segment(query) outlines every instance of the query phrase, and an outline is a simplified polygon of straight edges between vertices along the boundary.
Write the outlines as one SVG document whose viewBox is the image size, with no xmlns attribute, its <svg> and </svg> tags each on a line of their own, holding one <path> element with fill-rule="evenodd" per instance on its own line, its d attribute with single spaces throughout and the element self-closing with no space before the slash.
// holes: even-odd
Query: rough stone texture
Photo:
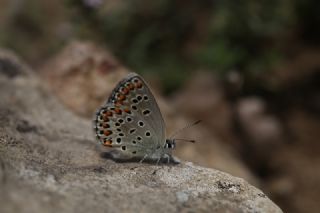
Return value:
<svg viewBox="0 0 320 213">
<path fill-rule="evenodd" d="M 213 169 L 204 168 L 188 163 L 182 163 L 178 165 L 166 165 L 158 166 L 146 163 L 141 164 L 134 162 L 117 163 L 107 157 L 108 156 L 94 140 L 90 121 L 78 117 L 67 110 L 51 95 L 38 78 L 31 73 L 12 56 L 1 53 L 0 60 L 0 212 L 7 212 L 282 212 L 269 198 L 260 191 L 243 180 Z M 4 69 L 4 64 L 12 64 Z"/>
<path fill-rule="evenodd" d="M 49 84 L 50 88 L 63 104 L 78 114 L 85 117 L 91 117 L 97 105 L 101 104 L 106 98 L 106 94 L 110 94 L 117 82 L 118 82 L 127 75 L 129 71 L 117 61 L 113 55 L 106 50 L 91 42 L 72 41 L 60 52 L 54 57 L 48 61 L 40 68 L 39 72 L 44 80 Z"/>
</svg>

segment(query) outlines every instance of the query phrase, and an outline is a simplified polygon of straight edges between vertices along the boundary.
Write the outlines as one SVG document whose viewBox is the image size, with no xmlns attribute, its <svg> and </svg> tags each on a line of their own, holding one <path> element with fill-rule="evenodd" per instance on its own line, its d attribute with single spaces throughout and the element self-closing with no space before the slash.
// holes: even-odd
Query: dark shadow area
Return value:
<svg viewBox="0 0 320 213">
<path fill-rule="evenodd" d="M 138 157 L 126 159 L 122 158 L 119 158 L 115 156 L 116 154 L 116 152 L 112 150 L 111 151 L 105 152 L 100 153 L 100 157 L 102 158 L 111 160 L 117 163 L 139 163 L 141 159 L 142 158 L 136 158 Z M 159 164 L 172 165 L 174 165 L 181 164 L 171 156 L 170 159 L 169 164 L 167 160 L 168 159 L 162 158 L 159 162 Z M 142 163 L 152 164 L 156 165 L 157 161 L 158 160 L 150 159 L 145 159 Z"/>
</svg>

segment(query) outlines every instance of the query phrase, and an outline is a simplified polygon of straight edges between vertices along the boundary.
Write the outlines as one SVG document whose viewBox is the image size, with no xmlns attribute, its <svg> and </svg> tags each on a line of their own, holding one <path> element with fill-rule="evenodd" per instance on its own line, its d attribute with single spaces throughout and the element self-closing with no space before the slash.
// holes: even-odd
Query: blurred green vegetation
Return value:
<svg viewBox="0 0 320 213">
<path fill-rule="evenodd" d="M 139 72 L 156 72 L 161 74 L 166 91 L 170 91 L 178 87 L 188 73 L 197 69 L 205 69 L 223 75 L 235 70 L 242 72 L 249 82 L 254 82 L 257 76 L 272 70 L 288 55 L 287 51 L 292 44 L 292 39 L 300 39 L 298 34 L 303 31 L 305 19 L 309 23 L 314 21 L 307 17 L 317 16 L 318 12 L 313 9 L 314 3 L 297 0 L 267 0 L 261 1 L 247 0 L 239 2 L 230 0 L 218 1 L 193 1 L 169 0 L 155 1 L 137 0 L 127 1 L 116 6 L 112 10 L 108 9 L 108 4 L 95 7 L 85 3 L 81 4 L 75 0 L 69 0 L 70 5 L 77 10 L 79 29 L 90 28 L 90 32 L 98 36 L 101 41 L 106 43 L 118 57 L 122 59 L 128 66 Z M 311 9 L 311 13 L 305 12 Z"/>
<path fill-rule="evenodd" d="M 81 0 L 70 0 L 48 1 L 31 0 L 27 2 L 19 0 L 15 0 L 7 10 L 2 9 L 7 15 L 0 25 L 0 45 L 14 49 L 24 57 L 34 62 L 41 61 L 60 48 L 69 40 L 80 38 L 94 40 L 107 47 L 126 65 L 137 72 L 151 72 L 159 74 L 166 91 L 170 92 L 176 88 L 187 78 L 189 73 L 195 70 L 208 70 L 223 76 L 234 70 L 241 72 L 248 82 L 255 82 L 257 76 L 271 72 L 283 60 L 292 56 L 293 44 L 297 46 L 319 44 L 320 38 L 319 1 L 287 0 L 264 0 L 260 1 L 248 0 L 239 1 L 225 0 L 205 0 L 201 1 L 191 0 L 160 0 L 156 1 L 138 0 L 123 1 Z M 20 7 L 15 6 L 20 2 Z"/>
</svg>

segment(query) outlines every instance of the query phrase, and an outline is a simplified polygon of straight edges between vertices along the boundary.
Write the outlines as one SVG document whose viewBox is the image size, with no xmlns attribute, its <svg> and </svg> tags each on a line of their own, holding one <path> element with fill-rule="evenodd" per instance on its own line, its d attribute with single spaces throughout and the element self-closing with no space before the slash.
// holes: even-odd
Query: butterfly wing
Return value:
<svg viewBox="0 0 320 213">
<path fill-rule="evenodd" d="M 143 157 L 147 152 L 148 154 L 164 146 L 165 140 L 165 125 L 159 108 L 154 97 L 146 83 L 140 76 L 134 73 L 131 73 L 115 87 L 106 104 L 99 109 L 96 114 L 95 125 L 96 135 L 102 144 L 108 146 L 117 148 L 124 156 L 131 157 Z"/>
</svg>

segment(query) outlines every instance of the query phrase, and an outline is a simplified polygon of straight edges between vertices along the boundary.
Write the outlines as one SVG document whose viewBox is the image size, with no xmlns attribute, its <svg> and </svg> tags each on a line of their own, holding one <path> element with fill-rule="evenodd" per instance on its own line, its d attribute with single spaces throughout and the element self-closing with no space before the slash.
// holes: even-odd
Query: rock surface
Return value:
<svg viewBox="0 0 320 213">
<path fill-rule="evenodd" d="M 39 72 L 44 80 L 49 84 L 50 88 L 62 103 L 74 112 L 84 117 L 92 117 L 92 112 L 96 110 L 96 106 L 104 102 L 106 94 L 110 94 L 117 82 L 118 82 L 127 75 L 129 71 L 117 61 L 113 55 L 97 45 L 91 42 L 72 41 L 60 52 L 54 57 L 48 61 L 40 68 Z"/>
<path fill-rule="evenodd" d="M 152 164 L 131 162 L 119 163 L 107 158 L 104 150 L 95 142 L 90 121 L 80 118 L 69 111 L 52 96 L 37 77 L 32 74 L 21 62 L 9 54 L 1 52 L 0 59 L 0 212 L 7 212 L 283 212 L 266 195 L 243 180 L 217 170 L 200 167 L 189 163 L 182 163 L 178 165 L 165 165 L 157 166 Z"/>
</svg>

